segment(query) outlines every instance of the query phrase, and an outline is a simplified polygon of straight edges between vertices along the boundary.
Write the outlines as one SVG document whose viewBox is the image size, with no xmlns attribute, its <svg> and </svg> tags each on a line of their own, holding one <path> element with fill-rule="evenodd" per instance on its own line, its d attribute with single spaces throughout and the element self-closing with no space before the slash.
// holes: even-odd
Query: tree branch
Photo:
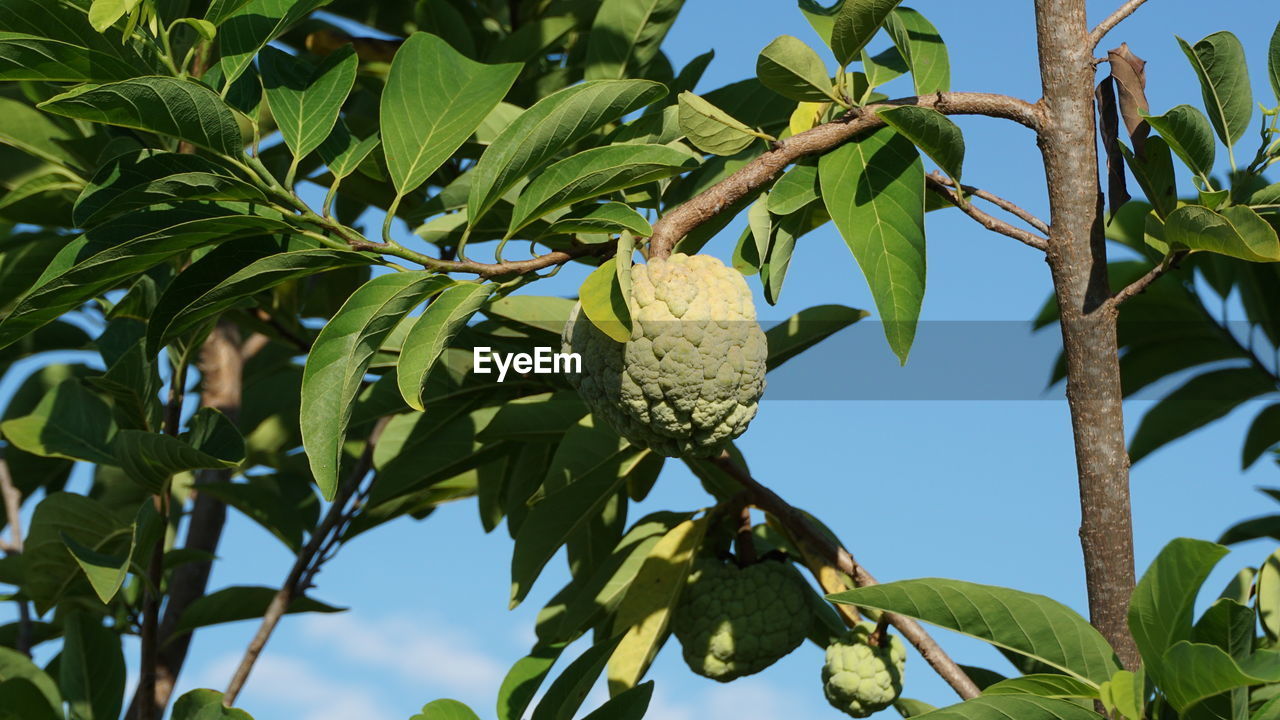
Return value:
<svg viewBox="0 0 1280 720">
<path fill-rule="evenodd" d="M 867 131 L 885 125 L 876 110 L 881 108 L 908 105 L 930 108 L 949 115 L 980 115 L 1011 120 L 1038 132 L 1041 125 L 1041 111 L 1038 106 L 1009 96 L 979 93 L 938 93 L 930 96 L 905 98 L 855 109 L 841 119 L 827 123 L 779 142 L 776 148 L 765 153 L 722 181 L 668 212 L 656 223 L 650 243 L 651 257 L 666 257 L 683 237 L 730 206 L 771 181 L 789 165 L 804 157 L 825 154 Z"/>
<path fill-rule="evenodd" d="M 1144 291 L 1156 281 L 1170 271 L 1177 268 L 1182 260 L 1189 252 L 1185 251 L 1176 251 L 1165 256 L 1161 263 L 1157 265 L 1145 274 L 1116 293 L 1104 303 L 1104 308 L 1112 310 L 1118 309 L 1121 304 Z"/>
<path fill-rule="evenodd" d="M 1128 0 L 1111 15 L 1098 24 L 1090 33 L 1088 46 L 1091 50 L 1097 47 L 1105 36 L 1115 27 L 1131 15 L 1147 1 L 1145 0 Z"/>
<path fill-rule="evenodd" d="M 986 228 L 994 232 L 1010 237 L 1038 250 L 1047 251 L 1047 239 L 1012 225 L 979 209 L 959 195 L 952 187 L 952 182 L 935 172 L 926 177 L 929 188 Z M 961 186 L 968 194 L 980 197 L 974 188 Z M 1001 200 L 998 204 L 1002 203 L 1012 205 L 1006 201 Z"/>
<path fill-rule="evenodd" d="M 190 648 L 191 633 L 175 636 L 175 631 L 183 614 L 198 599 L 206 594 L 212 567 L 211 561 L 185 563 L 174 569 L 169 585 L 170 592 L 159 627 L 158 638 L 161 644 L 157 656 L 155 682 L 151 697 L 157 716 L 161 716 L 171 697 Z M 235 323 L 222 319 L 202 346 L 198 365 L 201 371 L 201 406 L 217 408 L 235 423 L 241 405 L 244 353 Z M 193 507 L 189 516 L 185 546 L 189 550 L 212 554 L 217 551 L 226 517 L 226 504 L 211 495 L 200 492 L 200 482 L 229 481 L 233 474 L 231 470 L 205 470 L 198 474 Z M 143 696 L 135 694 L 126 717 L 135 717 Z"/>
<path fill-rule="evenodd" d="M 340 487 L 325 516 L 297 557 L 282 586 L 270 603 L 257 632 L 247 648 L 224 694 L 223 706 L 231 707 L 242 690 L 253 667 L 274 630 L 292 602 L 305 588 L 305 584 L 314 573 L 311 565 L 319 557 L 331 534 L 339 529 L 347 505 L 372 467 L 373 450 L 389 418 L 382 418 L 375 426 L 368 439 L 364 451 L 350 475 Z"/>
<path fill-rule="evenodd" d="M 726 453 L 712 459 L 714 463 L 747 490 L 754 504 L 777 518 L 796 541 L 812 548 L 821 558 L 852 578 L 856 586 L 863 587 L 877 584 L 875 578 L 853 559 L 849 552 L 829 538 L 815 527 L 806 515 L 792 506 L 771 490 L 757 482 Z M 884 617 L 917 649 L 929 664 L 963 699 L 978 697 L 980 690 L 960 667 L 955 663 L 918 622 L 911 618 L 893 613 L 885 613 Z"/>
<path fill-rule="evenodd" d="M 1016 204 L 995 194 L 967 184 L 960 184 L 960 188 L 966 194 L 982 199 L 1019 218 L 1047 237 L 1050 232 L 1049 224 Z M 936 171 L 930 175 L 939 183 L 951 188 L 956 188 L 956 182 Z"/>
</svg>

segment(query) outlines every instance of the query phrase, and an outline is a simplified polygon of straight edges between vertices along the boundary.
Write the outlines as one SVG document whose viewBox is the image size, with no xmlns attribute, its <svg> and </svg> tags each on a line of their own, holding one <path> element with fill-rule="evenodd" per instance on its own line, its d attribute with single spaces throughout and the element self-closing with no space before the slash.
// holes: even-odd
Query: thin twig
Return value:
<svg viewBox="0 0 1280 720">
<path fill-rule="evenodd" d="M 739 566 L 753 565 L 758 559 L 754 541 L 751 514 L 751 504 L 743 503 L 739 515 L 740 521 L 736 541 L 736 556 Z"/>
<path fill-rule="evenodd" d="M 1097 47 L 1105 36 L 1116 26 L 1131 15 L 1147 1 L 1145 0 L 1128 0 L 1112 14 L 1097 25 L 1091 32 L 1089 38 L 1089 48 L 1092 49 Z"/>
<path fill-rule="evenodd" d="M 304 581 L 315 574 L 311 566 L 326 545 L 331 534 L 337 530 L 345 514 L 347 504 L 371 468 L 374 449 L 388 418 L 383 418 L 376 424 L 367 441 L 366 446 L 352 473 L 340 487 L 336 496 L 325 516 L 295 560 L 282 586 L 269 605 L 257 632 L 247 648 L 225 692 L 223 702 L 225 706 L 231 707 L 242 690 L 253 667 L 274 630 L 292 602 L 304 590 Z"/>
<path fill-rule="evenodd" d="M 15 555 L 21 554 L 23 550 L 23 529 L 21 517 L 21 509 L 22 497 L 13 480 L 6 461 L 0 456 L 0 492 L 3 496 L 4 507 L 12 541 L 6 543 L 3 549 L 6 554 Z M 30 612 L 26 600 L 18 600 L 19 616 L 15 649 L 29 657 L 32 639 L 32 624 Z"/>
<path fill-rule="evenodd" d="M 1019 218 L 1044 235 L 1048 235 L 1051 231 L 1048 223 L 1016 204 L 991 192 L 966 184 L 960 184 L 960 188 L 965 194 L 982 199 Z M 951 188 L 956 188 L 956 182 L 936 171 L 929 176 L 938 183 Z"/>
<path fill-rule="evenodd" d="M 771 490 L 757 482 L 726 453 L 712 461 L 750 492 L 754 504 L 777 518 L 797 542 L 812 547 L 822 558 L 853 579 L 855 586 L 864 587 L 877 584 L 875 578 L 853 559 L 849 552 L 817 529 L 807 517 Z M 884 613 L 888 623 L 892 625 L 915 647 L 930 666 L 965 700 L 980 695 L 980 690 L 962 669 L 946 653 L 918 622 L 911 618 L 893 613 Z"/>
<path fill-rule="evenodd" d="M 665 214 L 656 224 L 650 242 L 650 256 L 659 258 L 666 257 L 683 237 L 699 226 L 717 216 L 725 209 L 770 182 L 789 165 L 804 157 L 822 155 L 854 139 L 864 132 L 885 125 L 877 109 L 906 105 L 930 108 L 949 115 L 981 115 L 1011 120 L 1038 132 L 1042 124 L 1041 110 L 1039 106 L 1005 95 L 978 93 L 938 93 L 930 96 L 904 98 L 856 109 L 838 120 L 821 125 L 782 141 L 776 149 L 768 151 L 725 179 Z"/>
<path fill-rule="evenodd" d="M 926 177 L 929 189 L 938 194 L 983 226 L 992 231 L 1012 238 L 1041 251 L 1047 251 L 1048 245 L 1047 239 L 1012 225 L 977 208 L 971 202 L 967 202 L 951 189 L 941 176 L 934 173 Z"/>
<path fill-rule="evenodd" d="M 1116 293 L 1103 304 L 1104 309 L 1115 310 L 1124 302 L 1143 292 L 1156 281 L 1170 271 L 1177 268 L 1183 258 L 1187 255 L 1187 251 L 1178 251 L 1166 255 L 1162 262 L 1155 266 L 1145 274 Z"/>
</svg>

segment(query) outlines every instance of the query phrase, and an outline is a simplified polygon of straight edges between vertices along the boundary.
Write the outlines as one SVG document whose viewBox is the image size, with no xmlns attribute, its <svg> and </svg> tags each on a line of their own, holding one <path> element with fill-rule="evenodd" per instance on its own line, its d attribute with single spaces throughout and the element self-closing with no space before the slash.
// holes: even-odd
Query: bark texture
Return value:
<svg viewBox="0 0 1280 720">
<path fill-rule="evenodd" d="M 1134 668 L 1140 660 L 1127 624 L 1127 610 L 1135 579 L 1129 485 L 1129 460 L 1125 444 L 1115 310 L 1109 299 L 1094 107 L 1094 68 L 1084 0 L 1035 0 L 1042 83 L 1044 122 L 1040 137 L 1050 195 L 1051 231 L 1047 254 L 1061 315 L 1061 326 L 1068 373 L 1067 394 L 1074 432 L 1082 517 L 1080 532 L 1085 565 L 1091 621 L 1112 644 L 1125 667 Z"/>
</svg>

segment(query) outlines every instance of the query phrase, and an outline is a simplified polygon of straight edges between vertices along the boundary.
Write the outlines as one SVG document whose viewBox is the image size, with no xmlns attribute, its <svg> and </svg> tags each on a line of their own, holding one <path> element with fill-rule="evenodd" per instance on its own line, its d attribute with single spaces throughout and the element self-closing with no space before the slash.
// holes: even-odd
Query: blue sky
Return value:
<svg viewBox="0 0 1280 720">
<path fill-rule="evenodd" d="M 856 558 L 883 581 L 916 577 L 951 577 L 1041 592 L 1082 611 L 1085 603 L 1070 422 L 1060 389 L 1027 400 L 769 400 L 740 443 L 756 476 L 799 507 L 813 509 L 840 534 Z M 315 597 L 353 609 L 342 615 L 289 617 L 278 629 L 239 703 L 261 720 L 402 720 L 436 697 L 457 697 L 490 718 L 499 682 L 509 665 L 529 650 L 535 613 L 568 575 L 557 558 L 522 607 L 506 611 L 511 543 L 504 528 L 484 536 L 472 501 L 444 507 L 423 523 L 403 520 L 354 540 L 319 576 Z M 1138 463 L 1132 477 L 1139 568 L 1169 540 L 1180 535 L 1212 539 L 1235 520 L 1272 510 L 1252 486 L 1277 483 L 1277 467 L 1266 461 L 1241 474 L 1239 448 L 1255 408 L 1243 410 Z M 947 342 L 929 351 L 930 338 L 955 338 L 956 321 L 1028 321 L 1050 290 L 1047 267 L 1036 251 L 986 231 L 954 210 L 929 215 L 929 275 L 917 361 L 946 360 Z M 1174 41 L 1175 33 L 1193 42 L 1209 32 L 1227 28 L 1239 34 L 1251 58 L 1256 97 L 1273 103 L 1263 72 L 1266 44 L 1280 13 L 1256 2 L 1217 2 L 1210 14 L 1198 0 L 1162 0 L 1141 11 L 1114 33 L 1103 48 L 1125 41 L 1146 60 L 1152 111 L 1200 101 L 1193 73 Z M 825 704 L 820 689 L 821 650 L 809 643 L 762 674 L 721 686 L 688 673 L 673 641 L 651 671 L 659 685 L 651 718 L 845 717 Z M 913 4 L 937 25 L 950 46 L 954 89 L 1002 92 L 1033 100 L 1039 95 L 1031 1 L 918 0 Z M 713 47 L 717 54 L 699 89 L 706 91 L 753 73 L 758 51 L 781 33 L 819 42 L 792 3 L 782 0 L 690 0 L 665 45 L 676 67 Z M 1001 194 L 1047 217 L 1041 163 L 1030 131 L 1003 121 L 966 117 L 966 181 Z M 762 319 L 779 320 L 813 304 L 836 303 L 872 309 L 870 294 L 846 247 L 830 225 L 800 241 L 778 307 L 768 308 L 752 279 Z M 247 520 L 232 514 L 211 585 L 280 583 L 292 559 L 280 543 Z M 835 396 L 850 397 L 896 364 L 878 328 L 870 324 L 847 331 L 820 364 Z M 257 623 L 241 623 L 199 633 L 180 687 L 223 687 Z M 709 501 L 689 474 L 673 464 L 632 518 L 658 508 L 693 509 Z M 940 705 L 955 701 L 952 692 L 914 655 L 907 668 L 906 695 Z M 940 642 L 961 662 L 1009 671 L 997 654 L 975 641 L 938 631 Z M 1259 563 L 1274 547 L 1254 542 L 1229 556 L 1209 584 L 1215 591 L 1241 565 Z M 1025 357 L 1022 380 L 1048 377 L 1054 338 L 1050 330 Z M 967 362 L 997 366 L 1010 360 L 1006 346 L 961 340 Z M 571 295 L 585 273 L 570 269 L 534 289 L 543 294 Z M 727 260 L 742 221 L 722 233 L 706 250 Z M 1149 403 L 1135 400 L 1127 407 L 1129 432 Z M 1119 0 L 1089 3 L 1095 21 Z M 890 94 L 911 94 L 899 81 Z M 599 688 L 588 707 L 604 698 Z"/>
</svg>

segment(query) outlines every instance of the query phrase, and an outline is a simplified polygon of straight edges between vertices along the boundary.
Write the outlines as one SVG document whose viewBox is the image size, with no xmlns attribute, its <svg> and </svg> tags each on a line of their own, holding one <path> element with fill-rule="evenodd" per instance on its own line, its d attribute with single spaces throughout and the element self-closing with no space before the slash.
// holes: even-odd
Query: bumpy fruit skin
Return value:
<svg viewBox="0 0 1280 720">
<path fill-rule="evenodd" d="M 632 267 L 632 294 L 629 307 L 634 329 L 629 343 L 618 343 L 600 331 L 575 306 L 563 334 L 564 351 L 580 353 L 583 372 L 568 377 L 597 418 L 601 418 L 632 443 L 667 456 L 705 457 L 718 453 L 727 442 L 741 435 L 754 417 L 765 385 L 766 338 L 756 319 L 752 296 L 741 274 L 712 256 L 676 254 Z"/>
<path fill-rule="evenodd" d="M 673 617 L 673 632 L 682 644 L 684 659 L 692 671 L 705 677 L 724 682 L 759 672 L 794 650 L 805 638 L 811 620 L 801 579 L 786 561 L 769 559 L 743 568 L 708 558 L 698 558 Z"/>
<path fill-rule="evenodd" d="M 875 623 L 860 623 L 844 638 L 828 646 L 822 676 L 825 696 L 833 706 L 855 718 L 865 718 L 890 706 L 901 694 L 906 655 L 905 649 L 900 639 L 886 634 L 888 644 L 876 647 L 869 644 L 868 639 L 875 629 Z"/>
</svg>

